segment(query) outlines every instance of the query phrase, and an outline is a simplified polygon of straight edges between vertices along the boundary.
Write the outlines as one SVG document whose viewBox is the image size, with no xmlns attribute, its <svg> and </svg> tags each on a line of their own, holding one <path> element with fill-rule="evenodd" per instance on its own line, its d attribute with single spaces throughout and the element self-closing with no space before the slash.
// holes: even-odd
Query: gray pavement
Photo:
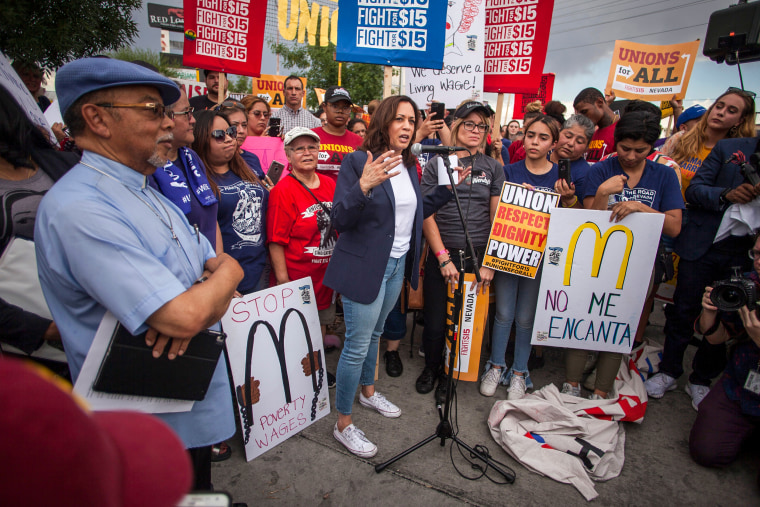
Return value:
<svg viewBox="0 0 760 507">
<path fill-rule="evenodd" d="M 462 478 L 452 464 L 452 452 L 456 466 L 463 474 L 471 477 L 479 475 L 461 457 L 449 440 L 443 449 L 437 440 L 398 461 L 381 473 L 375 473 L 374 465 L 383 462 L 433 433 L 439 421 L 432 394 L 419 395 L 413 385 L 425 362 L 415 351 L 410 359 L 409 336 L 400 345 L 405 372 L 399 378 L 386 376 L 382 362 L 377 388 L 403 410 L 401 418 L 388 419 L 355 403 L 354 421 L 379 448 L 378 454 L 367 461 L 347 452 L 331 435 L 335 421 L 334 390 L 330 393 L 332 413 L 251 462 L 246 462 L 239 433 L 229 441 L 234 455 L 227 461 L 213 465 L 212 476 L 215 488 L 232 494 L 234 501 L 257 505 L 359 505 L 368 506 L 433 505 L 440 507 L 459 505 L 547 505 L 560 502 L 564 505 L 583 505 L 587 503 L 573 486 L 563 484 L 529 471 L 506 454 L 489 435 L 486 420 L 494 401 L 506 398 L 506 387 L 500 387 L 495 398 L 481 397 L 476 383 L 460 382 L 457 389 L 456 419 L 459 437 L 470 446 L 485 445 L 493 458 L 511 467 L 517 476 L 513 485 L 497 485 L 485 478 L 473 481 Z M 745 451 L 736 463 L 724 470 L 706 469 L 693 463 L 688 454 L 688 434 L 696 415 L 684 390 L 685 375 L 679 381 L 679 389 L 658 400 L 650 400 L 644 422 L 640 425 L 626 423 L 625 465 L 620 477 L 595 485 L 599 496 L 593 503 L 603 505 L 760 505 L 760 491 L 755 484 L 760 462 L 757 444 Z M 561 387 L 564 371 L 561 351 L 547 349 L 545 367 L 530 372 L 537 388 L 552 382 Z M 664 318 L 659 302 L 645 334 L 650 341 L 662 343 Z M 334 372 L 341 351 L 327 353 L 328 368 Z M 418 325 L 415 338 L 415 349 L 420 345 L 421 329 Z M 694 352 L 691 346 L 688 352 L 687 367 Z"/>
</svg>

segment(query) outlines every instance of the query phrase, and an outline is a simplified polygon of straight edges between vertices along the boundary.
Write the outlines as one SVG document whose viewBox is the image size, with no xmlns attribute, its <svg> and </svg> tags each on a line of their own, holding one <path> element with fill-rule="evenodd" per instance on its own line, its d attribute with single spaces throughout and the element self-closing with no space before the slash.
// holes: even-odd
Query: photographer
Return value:
<svg viewBox="0 0 760 507">
<path fill-rule="evenodd" d="M 723 375 L 702 401 L 689 440 L 690 453 L 694 461 L 704 466 L 715 467 L 727 466 L 736 459 L 744 443 L 760 426 L 760 319 L 751 301 L 752 311 L 745 304 L 737 311 L 720 311 L 711 298 L 713 287 L 707 286 L 702 297 L 702 311 L 694 326 L 697 333 L 701 333 L 712 344 L 721 344 L 731 340 L 735 343 Z M 744 277 L 754 283 L 754 290 L 744 290 L 749 293 L 756 292 L 760 287 L 760 236 L 749 253 L 753 261 L 754 272 Z"/>
</svg>

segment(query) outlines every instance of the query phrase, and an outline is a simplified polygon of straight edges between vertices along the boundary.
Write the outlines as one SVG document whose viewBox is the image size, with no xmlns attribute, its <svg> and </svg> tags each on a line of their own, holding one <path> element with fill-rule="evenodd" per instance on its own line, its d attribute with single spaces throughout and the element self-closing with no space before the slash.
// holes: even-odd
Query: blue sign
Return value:
<svg viewBox="0 0 760 507">
<path fill-rule="evenodd" d="M 338 30 L 336 60 L 341 61 L 438 69 L 443 68 L 444 42 L 446 23 L 447 0 L 339 0 Z"/>
</svg>

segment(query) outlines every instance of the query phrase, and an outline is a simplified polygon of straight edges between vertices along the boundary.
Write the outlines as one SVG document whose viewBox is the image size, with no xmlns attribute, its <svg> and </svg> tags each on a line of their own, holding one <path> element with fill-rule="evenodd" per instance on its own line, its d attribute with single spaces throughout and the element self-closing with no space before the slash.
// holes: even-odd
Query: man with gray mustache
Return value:
<svg viewBox="0 0 760 507">
<path fill-rule="evenodd" d="M 137 65 L 113 59 L 87 58 L 68 63 L 57 71 L 56 88 L 61 112 L 84 156 L 49 192 L 39 205 L 35 234 L 39 276 L 45 297 L 61 333 L 73 380 L 77 379 L 101 319 L 109 310 L 132 335 L 144 333 L 155 358 L 167 353 L 169 361 L 184 353 L 192 337 L 201 331 L 216 325 L 226 310 L 244 273 L 236 261 L 223 253 L 217 256 L 207 238 L 187 222 L 181 210 L 147 183 L 146 178 L 167 163 L 173 139 L 174 113 L 164 106 L 180 100 L 180 90 L 171 80 Z M 234 435 L 235 428 L 229 382 L 223 362 L 218 363 L 204 400 L 195 402 L 190 412 L 158 414 L 176 432 L 190 451 L 195 471 L 195 489 L 210 489 L 210 446 Z"/>
</svg>

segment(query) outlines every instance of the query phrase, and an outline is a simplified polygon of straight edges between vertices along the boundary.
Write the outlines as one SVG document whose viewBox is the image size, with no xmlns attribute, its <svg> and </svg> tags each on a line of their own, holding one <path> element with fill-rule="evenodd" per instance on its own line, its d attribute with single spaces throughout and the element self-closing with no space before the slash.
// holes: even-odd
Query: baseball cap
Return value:
<svg viewBox="0 0 760 507">
<path fill-rule="evenodd" d="M 686 109 L 680 114 L 676 123 L 675 128 L 677 129 L 684 123 L 691 120 L 701 118 L 701 116 L 705 114 L 706 110 L 703 106 L 699 105 L 695 105 Z"/>
<path fill-rule="evenodd" d="M 457 108 L 454 114 L 454 118 L 464 118 L 473 112 L 478 111 L 482 111 L 488 118 L 490 115 L 489 108 L 481 103 L 474 101 L 468 101 Z"/>
<path fill-rule="evenodd" d="M 3 505 L 7 507 L 34 505 L 123 507 L 174 506 L 190 489 L 192 482 L 192 470 L 189 458 L 182 442 L 165 423 L 151 415 L 133 412 L 89 412 L 84 401 L 71 394 L 69 385 L 48 371 L 18 360 L 0 359 L 0 406 L 6 407 L 0 412 L 0 433 L 3 437 L 0 458 L 5 465 L 0 478 Z"/>
<path fill-rule="evenodd" d="M 303 136 L 307 136 L 312 138 L 318 142 L 320 142 L 320 138 L 318 134 L 312 130 L 301 126 L 297 126 L 288 131 L 284 137 L 284 146 L 290 145 L 293 141 L 299 137 Z"/>
<path fill-rule="evenodd" d="M 174 104 L 180 97 L 180 89 L 173 81 L 158 73 L 137 64 L 120 60 L 108 58 L 83 58 L 69 63 L 61 67 L 56 74 L 56 92 L 61 113 L 64 116 L 74 102 L 85 94 L 102 89 L 124 86 L 134 86 L 145 85 L 157 88 L 165 105 Z"/>
<path fill-rule="evenodd" d="M 345 100 L 352 104 L 354 104 L 350 96 L 348 91 L 344 88 L 340 86 L 330 86 L 325 92 L 324 98 L 324 102 L 334 103 L 343 100 Z"/>
</svg>

